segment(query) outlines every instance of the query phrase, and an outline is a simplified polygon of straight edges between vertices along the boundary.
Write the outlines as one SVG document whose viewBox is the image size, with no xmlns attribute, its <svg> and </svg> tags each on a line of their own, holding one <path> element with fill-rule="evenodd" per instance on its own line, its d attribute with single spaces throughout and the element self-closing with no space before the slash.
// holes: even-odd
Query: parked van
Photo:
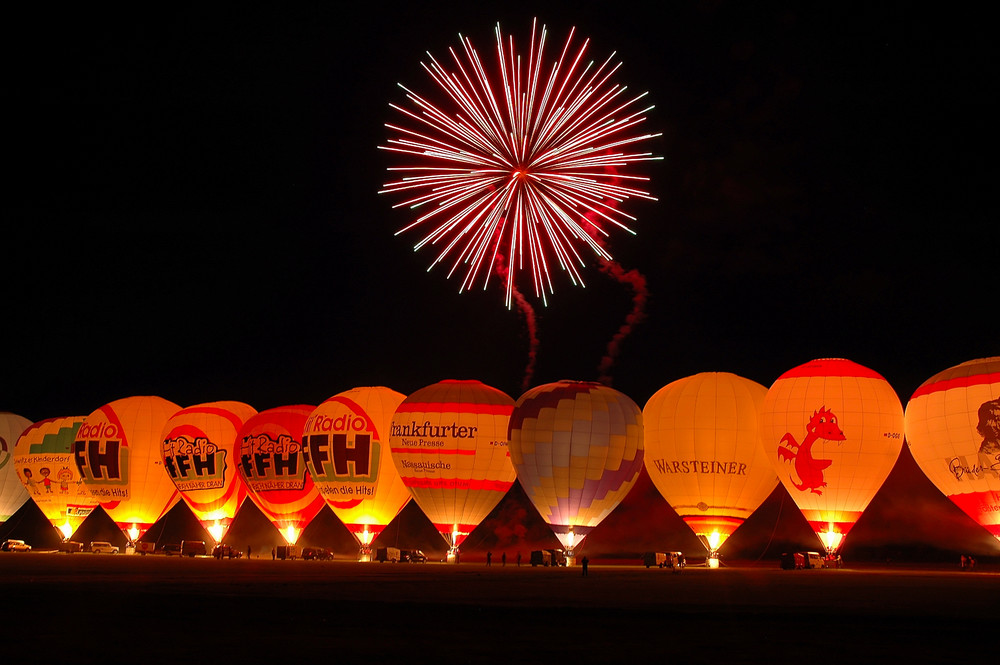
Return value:
<svg viewBox="0 0 1000 665">
<path fill-rule="evenodd" d="M 207 556 L 208 553 L 205 541 L 197 541 L 185 540 L 181 542 L 181 548 L 180 555 L 192 557 L 199 556 Z"/>
<path fill-rule="evenodd" d="M 90 551 L 95 554 L 119 554 L 119 548 L 106 541 L 92 541 L 90 545 Z"/>
<path fill-rule="evenodd" d="M 803 552 L 804 562 L 804 567 L 808 569 L 819 568 L 826 568 L 824 557 L 817 552 Z"/>
</svg>

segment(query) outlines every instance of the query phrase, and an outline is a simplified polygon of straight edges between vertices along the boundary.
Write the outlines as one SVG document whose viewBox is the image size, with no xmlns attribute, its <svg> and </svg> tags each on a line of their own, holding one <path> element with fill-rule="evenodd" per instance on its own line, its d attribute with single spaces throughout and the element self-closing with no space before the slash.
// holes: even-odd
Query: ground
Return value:
<svg viewBox="0 0 1000 665">
<path fill-rule="evenodd" d="M 84 554 L 5 554 L 0 557 L 0 593 L 5 606 L 4 651 L 11 661 L 42 659 L 61 652 L 77 663 L 108 662 L 133 653 L 139 662 L 188 662 L 218 657 L 240 663 L 357 658 L 453 663 L 622 662 L 652 659 L 687 663 L 790 662 L 875 662 L 910 657 L 922 662 L 960 662 L 995 650 L 1000 606 L 1000 572 L 889 566 L 832 570 L 781 571 L 774 566 L 735 566 L 714 570 L 690 566 L 679 573 L 638 566 L 591 565 L 586 579 L 579 568 L 556 569 L 474 564 L 411 564 L 251 560 Z"/>
</svg>

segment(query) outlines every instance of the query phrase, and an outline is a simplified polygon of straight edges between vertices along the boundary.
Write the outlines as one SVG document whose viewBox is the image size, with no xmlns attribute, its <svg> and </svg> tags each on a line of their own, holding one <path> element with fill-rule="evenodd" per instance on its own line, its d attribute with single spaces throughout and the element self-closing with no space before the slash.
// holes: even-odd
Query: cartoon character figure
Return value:
<svg viewBox="0 0 1000 665">
<path fill-rule="evenodd" d="M 23 470 L 23 474 L 25 482 L 32 493 L 36 495 L 41 494 L 37 488 L 36 482 L 33 478 L 32 472 L 29 468 L 25 467 Z"/>
<path fill-rule="evenodd" d="M 52 493 L 52 481 L 49 477 L 51 470 L 47 467 L 43 467 L 40 469 L 40 473 L 42 476 L 42 483 L 45 489 L 45 493 Z"/>
<path fill-rule="evenodd" d="M 978 454 L 994 457 L 1000 454 L 1000 398 L 985 402 L 979 407 L 978 414 L 979 419 L 977 430 L 983 440 Z"/>
<path fill-rule="evenodd" d="M 837 423 L 837 418 L 831 411 L 822 407 L 811 416 L 807 428 L 807 434 L 800 445 L 790 433 L 786 433 L 781 439 L 777 450 L 778 458 L 794 462 L 794 471 L 802 483 L 791 482 L 800 492 L 809 489 L 813 494 L 822 495 L 821 488 L 827 486 L 824 477 L 824 470 L 832 464 L 832 460 L 816 459 L 812 456 L 812 447 L 818 439 L 842 442 L 847 439 Z"/>
<path fill-rule="evenodd" d="M 56 477 L 59 483 L 60 494 L 69 494 L 69 485 L 73 478 L 73 473 L 66 467 L 64 467 L 57 472 Z"/>
</svg>

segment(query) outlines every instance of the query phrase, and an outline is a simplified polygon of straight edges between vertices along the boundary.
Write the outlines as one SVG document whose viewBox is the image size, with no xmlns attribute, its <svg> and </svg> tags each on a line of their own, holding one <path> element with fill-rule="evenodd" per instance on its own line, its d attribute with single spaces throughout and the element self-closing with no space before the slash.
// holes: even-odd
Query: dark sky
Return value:
<svg viewBox="0 0 1000 665">
<path fill-rule="evenodd" d="M 817 357 L 847 357 L 885 375 L 905 403 L 920 382 L 955 363 L 1000 353 L 995 321 L 998 235 L 995 217 L 994 41 L 980 15 L 902 5 L 684 2 L 658 6 L 629 2 L 540 2 L 522 10 L 510 2 L 355 3 L 351 9 L 209 11 L 174 7 L 131 11 L 21 9 L 9 15 L 4 43 L 6 117 L 2 285 L 6 316 L 1 339 L 0 407 L 33 420 L 89 412 L 112 399 L 154 393 L 183 405 L 222 399 L 242 400 L 259 409 L 319 401 L 357 385 L 386 385 L 405 393 L 445 378 L 476 378 L 518 397 L 529 346 L 521 317 L 505 309 L 501 289 L 463 294 L 441 271 L 425 272 L 432 255 L 410 249 L 417 236 L 393 237 L 410 218 L 376 192 L 387 179 L 384 122 L 397 119 L 387 104 L 403 100 L 397 81 L 423 92 L 433 86 L 418 65 L 426 50 L 442 57 L 462 33 L 488 51 L 495 22 L 525 39 L 535 15 L 560 44 L 571 25 L 590 38 L 592 58 L 616 52 L 625 65 L 617 78 L 655 103 L 646 128 L 664 133 L 650 148 L 665 159 L 644 169 L 658 202 L 630 205 L 637 236 L 613 236 L 610 249 L 624 268 L 640 270 L 648 282 L 647 317 L 625 341 L 613 370 L 614 386 L 642 405 L 661 385 L 699 371 L 732 371 L 768 386 L 785 370 Z M 560 280 L 547 308 L 538 307 L 539 354 L 534 382 L 598 378 L 598 362 L 630 308 L 631 292 L 591 266 L 586 290 Z"/>
<path fill-rule="evenodd" d="M 673 3 L 652 15 L 632 3 L 540 3 L 520 14 L 507 3 L 361 3 L 347 11 L 204 14 L 199 10 L 133 14 L 42 12 L 15 16 L 6 47 L 8 118 L 3 279 L 7 314 L 0 405 L 32 419 L 88 412 L 108 401 L 132 394 L 158 394 L 181 404 L 236 398 L 261 409 L 288 403 L 314 403 L 354 385 L 384 384 L 406 393 L 443 378 L 478 378 L 517 397 L 528 351 L 522 320 L 504 308 L 500 289 L 460 295 L 442 271 L 424 272 L 432 256 L 410 250 L 417 236 L 393 237 L 409 217 L 376 192 L 387 179 L 383 122 L 397 119 L 387 103 L 403 101 L 397 81 L 422 91 L 433 87 L 418 65 L 425 50 L 442 56 L 462 32 L 487 51 L 495 22 L 526 38 L 534 13 L 560 42 L 571 25 L 591 37 L 593 58 L 617 51 L 625 66 L 618 78 L 657 104 L 646 125 L 664 136 L 651 147 L 666 159 L 646 169 L 659 202 L 634 204 L 636 236 L 613 236 L 611 249 L 623 267 L 639 269 L 649 281 L 648 317 L 625 342 L 613 373 L 615 385 L 641 404 L 662 384 L 697 371 L 733 371 L 768 385 L 785 370 L 816 357 L 847 357 L 883 373 L 905 400 L 925 378 L 958 362 L 1000 353 L 1000 337 L 988 322 L 995 302 L 997 231 L 987 202 L 994 179 L 994 132 L 986 99 L 993 48 L 974 17 L 846 6 L 763 8 L 723 2 Z M 630 306 L 630 291 L 591 266 L 586 290 L 561 279 L 547 309 L 539 307 L 539 356 L 535 382 L 597 378 L 597 363 Z"/>
</svg>

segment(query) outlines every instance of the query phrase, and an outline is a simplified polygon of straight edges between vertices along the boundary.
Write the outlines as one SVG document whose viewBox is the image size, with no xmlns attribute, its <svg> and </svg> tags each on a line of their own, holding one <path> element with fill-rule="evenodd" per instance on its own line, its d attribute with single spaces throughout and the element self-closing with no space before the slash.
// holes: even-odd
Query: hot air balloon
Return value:
<svg viewBox="0 0 1000 665">
<path fill-rule="evenodd" d="M 897 460 L 903 442 L 903 416 L 901 403 L 890 385 L 879 373 L 846 359 L 818 359 L 789 370 L 779 377 L 767 392 L 761 412 L 761 442 L 775 469 L 780 480 L 824 545 L 829 555 L 835 555 L 843 540 L 881 486 Z"/>
<path fill-rule="evenodd" d="M 15 447 L 14 464 L 21 479 L 35 503 L 44 515 L 61 534 L 64 540 L 69 540 L 71 536 L 98 504 L 97 500 L 90 494 L 76 465 L 73 452 L 77 432 L 86 419 L 82 416 L 48 419 L 31 425 L 19 438 Z"/>
<path fill-rule="evenodd" d="M 239 470 L 255 502 L 290 545 L 295 543 L 302 532 L 323 507 L 324 501 L 307 471 L 302 452 L 302 436 L 305 423 L 316 407 L 309 405 L 293 405 L 269 409 L 249 418 L 240 430 L 237 440 L 239 455 Z"/>
<path fill-rule="evenodd" d="M 9 412 L 0 412 L 0 525 L 4 522 L 19 509 L 29 498 L 28 492 L 19 480 L 13 464 L 14 448 L 20 436 L 31 424 L 30 420 Z M 30 482 L 39 482 L 40 479 L 29 478 Z"/>
<path fill-rule="evenodd" d="M 133 543 L 179 500 L 179 495 L 164 467 L 160 452 L 161 435 L 165 423 L 181 407 L 157 396 L 135 396 L 114 401 L 99 408 L 88 416 L 78 430 L 74 444 L 74 461 L 89 491 Z"/>
<path fill-rule="evenodd" d="M 512 485 L 515 478 L 507 447 L 507 431 L 513 400 L 501 391 L 474 380 L 445 380 L 420 389 L 405 399 L 398 407 L 392 419 L 390 434 L 391 454 L 398 473 L 421 509 L 442 535 L 449 546 L 448 559 L 454 559 L 463 540 L 497 505 Z"/>
<path fill-rule="evenodd" d="M 905 414 L 905 434 L 912 456 L 931 482 L 969 516 L 1000 540 L 1000 356 L 966 362 L 939 373 L 924 382 L 915 392 L 908 403 Z"/>
<path fill-rule="evenodd" d="M 517 477 L 527 495 L 567 551 L 567 558 L 572 561 L 574 549 L 582 544 L 583 540 L 625 497 L 637 479 L 643 464 L 642 414 L 638 406 L 624 394 L 598 383 L 569 381 L 560 381 L 535 387 L 521 396 L 516 403 L 510 422 L 510 450 Z"/>
<path fill-rule="evenodd" d="M 363 561 L 371 561 L 371 543 L 412 497 L 394 466 L 389 448 L 389 431 L 393 415 L 405 396 L 386 387 L 360 387 L 335 395 L 319 405 L 306 422 L 303 435 L 304 455 L 308 471 L 327 504 L 358 540 L 361 549 L 359 558 Z"/>
<path fill-rule="evenodd" d="M 221 401 L 188 407 L 180 410 L 169 419 L 164 427 L 161 439 L 161 458 L 168 475 L 194 515 L 217 543 L 221 542 L 248 493 L 244 482 L 237 469 L 236 437 L 245 422 L 258 412 L 247 404 L 231 401 Z"/>
<path fill-rule="evenodd" d="M 709 566 L 718 566 L 717 553 L 723 543 L 760 505 L 777 486 L 778 480 L 770 459 L 759 444 L 759 414 L 767 389 L 753 381 L 728 373 L 702 373 L 675 381 L 657 391 L 643 408 L 644 462 L 651 479 L 663 497 L 709 549 Z"/>
</svg>

